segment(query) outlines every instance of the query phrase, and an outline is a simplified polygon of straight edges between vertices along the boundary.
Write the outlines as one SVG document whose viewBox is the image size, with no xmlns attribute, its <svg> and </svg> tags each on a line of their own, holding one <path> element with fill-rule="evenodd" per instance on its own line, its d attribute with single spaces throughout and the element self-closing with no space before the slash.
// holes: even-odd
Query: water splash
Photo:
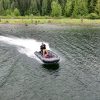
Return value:
<svg viewBox="0 0 100 100">
<path fill-rule="evenodd" d="M 34 54 L 35 51 L 39 51 L 40 49 L 40 44 L 41 46 L 42 42 L 37 41 L 33 39 L 17 38 L 15 37 L 10 37 L 0 36 L 0 41 L 10 45 L 12 45 L 16 46 L 18 51 L 23 54 L 25 54 L 29 57 L 33 58 L 37 58 L 36 57 Z M 48 43 L 44 42 L 46 45 L 48 50 L 50 50 L 49 45 Z"/>
</svg>

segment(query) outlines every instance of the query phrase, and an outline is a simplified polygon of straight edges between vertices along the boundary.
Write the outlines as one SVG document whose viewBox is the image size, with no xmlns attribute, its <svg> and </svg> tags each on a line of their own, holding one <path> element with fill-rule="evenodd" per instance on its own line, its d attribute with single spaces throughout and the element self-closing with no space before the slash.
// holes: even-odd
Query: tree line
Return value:
<svg viewBox="0 0 100 100">
<path fill-rule="evenodd" d="M 14 16 L 12 15 L 19 16 L 31 15 L 42 16 L 51 16 L 56 17 L 60 16 L 73 17 L 77 18 L 78 17 L 90 16 L 95 17 L 100 17 L 100 0 L 0 0 L 0 15 L 3 16 L 11 15 Z"/>
</svg>

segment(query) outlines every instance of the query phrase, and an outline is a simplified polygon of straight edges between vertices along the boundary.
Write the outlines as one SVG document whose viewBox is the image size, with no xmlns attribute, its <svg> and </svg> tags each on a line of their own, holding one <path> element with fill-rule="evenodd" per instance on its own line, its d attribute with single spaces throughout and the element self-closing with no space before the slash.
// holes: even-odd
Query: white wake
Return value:
<svg viewBox="0 0 100 100">
<path fill-rule="evenodd" d="M 34 54 L 35 51 L 39 51 L 40 49 L 40 45 L 43 43 L 33 39 L 17 38 L 15 37 L 10 37 L 0 36 L 0 41 L 10 45 L 12 45 L 16 46 L 18 51 L 23 54 L 25 54 L 29 57 L 34 58 L 36 57 Z M 49 46 L 49 44 L 45 42 L 44 43 L 46 44 L 48 51 L 50 49 Z"/>
</svg>

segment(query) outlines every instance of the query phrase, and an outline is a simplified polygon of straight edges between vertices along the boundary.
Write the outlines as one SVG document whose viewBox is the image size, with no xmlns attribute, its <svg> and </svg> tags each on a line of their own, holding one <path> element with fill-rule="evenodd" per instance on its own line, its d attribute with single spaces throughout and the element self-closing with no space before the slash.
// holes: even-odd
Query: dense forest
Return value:
<svg viewBox="0 0 100 100">
<path fill-rule="evenodd" d="M 55 17 L 54 16 L 58 17 L 59 16 L 72 17 L 76 18 L 80 17 L 84 17 L 86 16 L 91 17 L 100 18 L 100 0 L 0 0 L 0 15 L 3 16 L 9 16 L 7 15 L 16 16 L 23 16 L 27 15 L 40 16 L 51 16 Z"/>
</svg>

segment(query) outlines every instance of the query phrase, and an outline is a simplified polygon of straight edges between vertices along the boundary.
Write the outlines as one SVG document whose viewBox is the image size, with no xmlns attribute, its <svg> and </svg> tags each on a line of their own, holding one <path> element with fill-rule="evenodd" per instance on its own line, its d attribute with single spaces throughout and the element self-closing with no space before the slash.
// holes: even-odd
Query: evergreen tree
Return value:
<svg viewBox="0 0 100 100">
<path fill-rule="evenodd" d="M 2 0 L 3 4 L 4 11 L 5 10 L 6 10 L 10 8 L 10 1 L 8 0 Z"/>
<path fill-rule="evenodd" d="M 11 15 L 11 10 L 9 9 L 6 10 L 6 15 Z"/>
<path fill-rule="evenodd" d="M 37 5 L 39 12 L 40 15 L 42 15 L 42 1 L 44 0 L 37 0 Z"/>
<path fill-rule="evenodd" d="M 3 15 L 4 11 L 3 4 L 3 0 L 1 0 L 0 3 L 0 15 Z"/>
<path fill-rule="evenodd" d="M 18 5 L 16 1 L 12 0 L 11 2 L 11 6 L 10 6 L 12 10 L 19 7 L 18 6 Z"/>
<path fill-rule="evenodd" d="M 14 15 L 16 16 L 20 16 L 20 13 L 18 9 L 16 7 L 14 10 Z"/>
<path fill-rule="evenodd" d="M 52 16 L 56 16 L 57 17 L 62 15 L 62 10 L 60 4 L 57 2 L 53 1 L 51 5 L 52 10 L 51 14 Z"/>
<path fill-rule="evenodd" d="M 76 17 L 77 17 L 78 13 L 78 11 L 79 7 L 78 9 L 79 4 L 78 0 L 75 0 L 74 3 L 73 16 Z"/>
<path fill-rule="evenodd" d="M 67 0 L 65 7 L 65 16 L 69 16 L 67 17 L 71 16 L 72 12 L 72 0 Z"/>
<path fill-rule="evenodd" d="M 73 15 L 73 17 L 75 17 L 86 16 L 89 12 L 89 14 L 93 13 L 94 15 L 97 14 L 100 16 L 100 0 L 0 0 L 0 15 L 10 15 L 15 12 L 15 13 L 17 12 L 18 14 L 14 14 L 19 16 L 19 11 L 21 16 L 22 15 L 23 16 L 28 14 L 29 15 L 44 15 L 42 16 L 46 15 L 59 16 L 64 15 L 69 17 Z"/>
<path fill-rule="evenodd" d="M 87 3 L 88 5 L 87 0 L 75 0 L 75 2 L 73 12 L 73 16 L 76 17 L 86 15 L 88 14 L 88 10 L 87 5 Z"/>
<path fill-rule="evenodd" d="M 46 15 L 47 13 L 47 6 L 48 8 L 47 4 L 48 4 L 47 0 L 43 0 L 42 3 L 42 15 Z"/>
<path fill-rule="evenodd" d="M 51 6 L 52 0 L 46 0 L 48 1 L 47 8 L 47 15 L 50 15 L 51 13 Z"/>
<path fill-rule="evenodd" d="M 88 7 L 89 13 L 93 13 L 95 11 L 96 1 L 98 0 L 88 0 Z"/>
<path fill-rule="evenodd" d="M 30 6 L 31 0 L 16 0 L 18 4 L 18 6 L 20 13 L 22 16 L 26 14 L 24 13 L 27 12 L 27 9 L 28 11 Z"/>
<path fill-rule="evenodd" d="M 65 13 L 65 8 L 66 2 L 69 0 L 58 0 L 60 5 L 61 5 L 62 11 L 63 16 Z"/>
<path fill-rule="evenodd" d="M 95 10 L 100 17 L 100 0 L 97 0 L 97 4 L 96 5 Z"/>
<path fill-rule="evenodd" d="M 40 14 L 39 13 L 37 5 L 37 1 L 35 0 L 31 0 L 30 10 L 29 8 L 30 12 L 30 14 L 36 15 Z"/>
<path fill-rule="evenodd" d="M 80 0 L 79 11 L 79 13 L 81 16 L 89 14 L 88 13 L 88 6 L 87 8 L 88 3 L 87 0 Z"/>
</svg>

